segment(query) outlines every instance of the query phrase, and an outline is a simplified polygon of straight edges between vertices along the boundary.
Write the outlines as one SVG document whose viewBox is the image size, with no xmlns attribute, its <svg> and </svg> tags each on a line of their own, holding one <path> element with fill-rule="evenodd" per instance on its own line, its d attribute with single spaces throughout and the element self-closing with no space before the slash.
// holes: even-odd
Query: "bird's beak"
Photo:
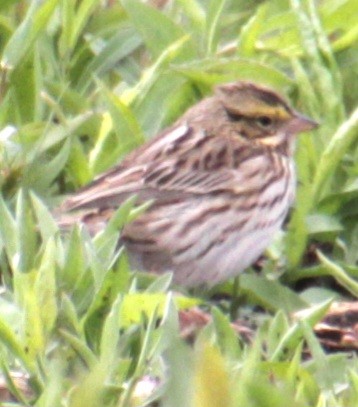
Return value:
<svg viewBox="0 0 358 407">
<path fill-rule="evenodd" d="M 308 117 L 301 114 L 297 112 L 295 112 L 294 116 L 290 122 L 289 127 L 292 132 L 297 133 L 309 131 L 314 129 L 318 127 L 319 125 L 320 124 L 313 120 Z"/>
</svg>

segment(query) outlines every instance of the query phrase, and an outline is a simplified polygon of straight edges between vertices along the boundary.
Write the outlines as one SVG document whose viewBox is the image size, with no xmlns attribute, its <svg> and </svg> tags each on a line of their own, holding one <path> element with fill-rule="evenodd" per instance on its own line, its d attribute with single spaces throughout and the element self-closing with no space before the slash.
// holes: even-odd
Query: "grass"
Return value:
<svg viewBox="0 0 358 407">
<path fill-rule="evenodd" d="M 358 252 L 358 83 L 357 79 L 358 37 L 356 22 L 358 7 L 356 0 L 275 0 L 271 1 L 187 0 L 167 1 L 162 10 L 137 0 L 108 1 L 36 0 L 3 0 L 0 5 L 0 266 L 2 282 L 0 296 L 0 356 L 3 379 L 16 398 L 3 406 L 143 406 L 147 405 L 211 407 L 230 406 L 356 406 L 358 399 L 358 363 L 351 353 L 326 353 L 311 329 L 324 314 L 332 299 L 343 300 L 357 298 Z M 272 86 L 289 97 L 295 106 L 321 123 L 319 130 L 300 137 L 296 157 L 299 181 L 296 204 L 286 229 L 269 249 L 260 274 L 250 270 L 240 277 L 241 315 L 246 314 L 258 327 L 251 345 L 239 339 L 230 323 L 229 313 L 233 281 L 216 288 L 212 294 L 219 294 L 220 302 L 205 294 L 173 294 L 169 275 L 156 278 L 130 271 L 124 252 L 115 248 L 119 228 L 139 211 L 130 199 L 120 208 L 104 232 L 92 238 L 80 227 L 61 239 L 51 211 L 66 194 L 81 187 L 180 116 L 185 109 L 210 92 L 215 84 L 245 78 Z M 213 320 L 199 332 L 192 347 L 180 339 L 178 311 L 199 304 L 210 312 Z M 29 393 L 15 386 L 12 371 L 28 376 Z M 298 321 L 292 318 L 292 312 L 306 309 L 305 317 Z"/>
</svg>

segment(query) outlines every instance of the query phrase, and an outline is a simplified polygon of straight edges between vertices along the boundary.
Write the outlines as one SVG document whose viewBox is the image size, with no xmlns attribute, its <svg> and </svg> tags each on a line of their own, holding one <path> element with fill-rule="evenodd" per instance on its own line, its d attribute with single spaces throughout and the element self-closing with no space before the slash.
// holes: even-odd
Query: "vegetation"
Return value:
<svg viewBox="0 0 358 407">
<path fill-rule="evenodd" d="M 1 405 L 70 406 L 145 406 L 157 399 L 162 407 L 271 406 L 356 406 L 358 401 L 358 362 L 350 353 L 326 353 L 311 329 L 334 300 L 357 298 L 358 294 L 358 34 L 357 26 L 358 4 L 357 0 L 274 0 L 270 1 L 188 0 L 141 2 L 137 0 L 2 0 L 0 4 L 0 270 L 2 279 L 0 298 L 0 343 L 1 369 L 7 386 L 16 398 Z M 80 227 L 61 237 L 51 212 L 66 194 L 82 186 L 174 120 L 191 104 L 210 92 L 215 83 L 246 79 L 270 85 L 288 96 L 296 107 L 322 123 L 317 131 L 300 137 L 296 159 L 299 175 L 298 197 L 287 228 L 268 252 L 260 273 L 251 270 L 239 277 L 240 313 L 258 326 L 253 343 L 244 343 L 228 322 L 235 282 L 229 282 L 209 293 L 172 293 L 169 275 L 158 278 L 130 271 L 123 251 L 117 248 L 118 229 L 139 212 L 131 200 L 121 207 L 104 232 L 92 238 Z M 212 314 L 212 321 L 199 332 L 192 347 L 179 338 L 178 310 L 198 304 Z M 29 392 L 15 386 L 13 371 L 28 375 Z M 292 318 L 293 311 L 307 309 L 301 320 Z"/>
</svg>

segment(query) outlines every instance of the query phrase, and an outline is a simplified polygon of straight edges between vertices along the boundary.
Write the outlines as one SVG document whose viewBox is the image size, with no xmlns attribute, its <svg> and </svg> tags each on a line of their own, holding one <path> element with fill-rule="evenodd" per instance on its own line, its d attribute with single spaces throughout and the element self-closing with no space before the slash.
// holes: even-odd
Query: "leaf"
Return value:
<svg viewBox="0 0 358 407">
<path fill-rule="evenodd" d="M 194 401 L 193 405 L 196 407 L 228 407 L 232 405 L 230 379 L 224 360 L 217 349 L 206 344 L 198 356 L 195 367 L 193 391 L 194 395 Z"/>
<path fill-rule="evenodd" d="M 229 318 L 221 312 L 218 308 L 214 307 L 212 310 L 213 322 L 216 330 L 217 342 L 220 348 L 221 353 L 225 355 L 228 358 L 233 360 L 239 357 L 241 353 L 240 343 L 237 339 L 237 334 L 234 330 L 230 323 Z"/>
<path fill-rule="evenodd" d="M 316 5 L 310 1 L 307 13 L 303 3 L 298 0 L 291 0 L 292 9 L 297 20 L 297 26 L 299 29 L 305 55 L 310 64 L 318 91 L 322 97 L 320 101 L 321 111 L 328 117 L 327 119 L 332 126 L 344 118 L 344 107 L 341 102 L 342 98 L 342 93 L 340 75 L 337 69 L 337 65 L 327 35 L 322 29 Z M 327 93 L 332 94 L 331 98 L 324 97 Z"/>
<path fill-rule="evenodd" d="M 118 65 L 123 59 L 127 57 L 142 44 L 142 39 L 134 29 L 134 28 L 125 26 L 123 29 L 119 29 L 119 31 L 114 33 L 113 37 L 108 40 L 102 50 L 96 54 L 85 68 L 78 79 L 77 88 L 83 91 L 88 83 L 89 79 L 98 78 L 118 67 Z"/>
<path fill-rule="evenodd" d="M 61 81 L 49 80 L 46 77 L 46 90 L 51 96 L 52 100 L 57 101 L 58 105 L 58 110 L 62 110 L 64 114 L 69 115 L 78 114 L 78 115 L 82 114 L 86 111 L 90 110 L 90 101 L 84 95 L 79 93 L 77 89 L 71 88 L 66 84 L 62 83 Z M 87 73 L 87 81 L 92 76 Z M 76 88 L 79 88 L 79 84 L 77 84 Z"/>
<path fill-rule="evenodd" d="M 311 235 L 318 235 L 337 234 L 344 229 L 341 223 L 335 217 L 327 215 L 321 214 L 312 214 L 306 218 L 308 233 Z"/>
<path fill-rule="evenodd" d="M 121 2 L 131 21 L 141 34 L 144 41 L 154 57 L 158 57 L 173 43 L 181 39 L 186 35 L 185 31 L 171 20 L 163 13 L 159 12 L 158 10 L 143 3 L 137 0 L 122 0 Z M 178 54 L 178 59 L 185 60 L 193 58 L 195 54 L 195 49 L 191 41 L 188 41 L 185 48 L 182 48 L 180 54 Z"/>
<path fill-rule="evenodd" d="M 32 1 L 25 17 L 6 45 L 4 50 L 1 62 L 2 66 L 8 69 L 12 69 L 17 66 L 26 53 L 30 51 L 37 37 L 44 29 L 55 9 L 58 3 L 58 0 L 48 0 L 43 3 L 35 1 Z"/>
<path fill-rule="evenodd" d="M 92 367 L 96 365 L 97 361 L 97 359 L 95 355 L 92 351 L 87 345 L 83 339 L 79 338 L 71 333 L 65 330 L 61 329 L 59 332 L 61 336 L 65 339 L 72 348 L 77 352 L 81 359 L 85 362 L 88 367 Z"/>
<path fill-rule="evenodd" d="M 146 293 L 165 293 L 169 291 L 172 281 L 173 277 L 173 273 L 165 273 L 165 274 L 158 276 L 156 276 L 149 286 L 146 289 Z"/>
<path fill-rule="evenodd" d="M 189 36 L 184 36 L 167 47 L 159 56 L 153 65 L 151 65 L 148 69 L 144 70 L 140 81 L 132 88 L 126 90 L 121 96 L 121 101 L 127 106 L 133 106 L 134 108 L 147 97 L 148 92 L 156 81 L 159 80 L 169 65 L 179 54 L 184 47 L 185 49 Z"/>
<path fill-rule="evenodd" d="M 117 354 L 117 349 L 119 337 L 119 325 L 118 316 L 121 305 L 122 295 L 118 295 L 117 299 L 114 301 L 110 311 L 107 316 L 103 326 L 101 338 L 100 349 L 100 360 L 104 365 L 109 366 L 113 363 L 113 355 Z"/>
<path fill-rule="evenodd" d="M 117 162 L 119 158 L 144 142 L 144 137 L 140 127 L 132 111 L 116 96 L 107 89 L 103 87 L 103 91 L 111 119 L 111 124 L 116 134 L 115 140 L 112 136 L 110 132 L 105 132 L 101 133 L 91 154 L 90 159 L 90 163 L 92 170 L 95 174 L 101 172 Z"/>
<path fill-rule="evenodd" d="M 312 200 L 316 201 L 322 198 L 324 188 L 332 177 L 336 169 L 338 164 L 353 142 L 358 139 L 358 108 L 356 108 L 347 120 L 341 125 L 333 136 L 323 152 L 319 161 L 315 175 L 313 186 L 313 193 Z"/>
<path fill-rule="evenodd" d="M 278 344 L 276 348 L 272 353 L 270 360 L 272 361 L 276 361 L 280 359 L 285 349 L 294 346 L 296 346 L 297 342 L 301 342 L 303 335 L 302 324 L 305 323 L 312 327 L 324 317 L 332 303 L 332 299 L 329 300 L 296 313 L 296 318 L 298 321 L 288 329 L 280 339 Z"/>
<path fill-rule="evenodd" d="M 98 3 L 97 0 L 84 0 L 79 3 L 74 16 L 74 20 L 72 26 L 71 25 L 72 30 L 70 32 L 70 36 L 68 46 L 69 49 L 73 49 L 78 41 L 78 39 L 81 33 L 91 16 L 91 14 Z"/>
<path fill-rule="evenodd" d="M 275 87 L 279 90 L 291 85 L 293 83 L 288 76 L 273 67 L 260 62 L 236 58 L 217 58 L 204 60 L 198 62 L 187 64 L 182 64 L 175 67 L 174 69 L 199 84 L 208 85 L 212 86 L 220 83 L 229 82 L 237 80 L 248 80 L 260 82 Z"/>
<path fill-rule="evenodd" d="M 330 275 L 337 280 L 339 284 L 340 284 L 346 289 L 353 295 L 358 299 L 358 282 L 351 278 L 349 275 L 340 265 L 329 259 L 321 252 L 317 250 L 317 255 L 322 264 L 325 268 L 329 275 Z"/>
<path fill-rule="evenodd" d="M 76 138 L 71 140 L 71 144 L 70 153 L 67 165 L 67 168 L 76 185 L 82 186 L 88 183 L 93 179 L 93 175 L 90 166 L 87 154 L 84 150 L 84 147 L 80 140 Z"/>
<path fill-rule="evenodd" d="M 297 311 L 298 310 L 306 307 L 307 305 L 296 293 L 283 286 L 278 282 L 269 280 L 268 279 L 254 275 L 244 274 L 240 276 L 239 285 L 242 292 L 248 295 L 256 302 L 272 310 L 278 310 L 283 309 L 287 312 Z"/>
<path fill-rule="evenodd" d="M 314 305 L 320 303 L 331 300 L 338 301 L 341 299 L 339 293 L 332 289 L 328 289 L 323 287 L 314 287 L 314 286 L 306 289 L 300 293 L 300 297 L 304 299 L 307 303 Z"/>
<path fill-rule="evenodd" d="M 15 334 L 15 333 L 7 323 L 3 319 L 0 314 L 0 335 L 1 343 L 5 345 L 10 351 L 14 356 L 18 358 L 28 371 L 33 372 L 35 368 L 34 362 L 28 355 L 25 351 L 23 345 Z"/>
<path fill-rule="evenodd" d="M 327 355 L 311 327 L 309 327 L 307 323 L 303 322 L 302 325 L 302 329 L 309 349 L 312 355 L 312 363 L 309 369 L 314 374 L 321 389 L 325 389 L 329 391 L 341 378 L 344 373 L 347 361 L 345 355 L 341 354 L 333 355 Z"/>
<path fill-rule="evenodd" d="M 14 277 L 14 287 L 16 296 L 20 302 L 23 314 L 22 321 L 23 346 L 29 358 L 33 362 L 45 352 L 45 346 L 48 338 L 45 331 L 42 317 L 43 309 L 40 305 L 37 295 L 37 291 L 35 287 L 36 281 L 38 274 L 36 270 L 33 270 L 26 273 L 21 272 L 17 272 Z"/>
<path fill-rule="evenodd" d="M 5 244 L 6 253 L 11 264 L 12 268 L 16 268 L 18 259 L 17 260 L 18 239 L 17 237 L 16 222 L 5 203 L 2 197 L 0 195 L 0 216 L 1 220 L 0 227 L 0 231 L 3 243 Z"/>
<path fill-rule="evenodd" d="M 0 10 L 4 10 L 12 5 L 13 5 L 20 1 L 21 0 L 2 0 L 0 4 Z"/>
<path fill-rule="evenodd" d="M 36 298 L 40 308 L 46 310 L 46 312 L 40 314 L 44 331 L 48 335 L 52 333 L 52 329 L 54 328 L 58 313 L 57 304 L 56 268 L 57 266 L 56 259 L 57 248 L 54 239 L 49 239 L 46 244 L 43 255 L 40 262 L 34 288 Z"/>
<path fill-rule="evenodd" d="M 107 244 L 109 240 L 115 240 L 117 243 L 119 238 L 119 233 L 125 224 L 134 219 L 134 217 L 130 218 L 131 211 L 133 211 L 137 199 L 135 195 L 132 195 L 121 204 L 118 208 L 113 214 L 103 230 L 94 237 L 94 243 L 98 251 L 99 256 L 105 257 L 101 253 L 105 247 L 109 248 Z M 147 205 L 141 205 L 141 209 L 138 214 L 142 213 L 147 207 Z M 108 258 L 108 252 L 106 256 Z"/>
<path fill-rule="evenodd" d="M 70 239 L 67 243 L 66 251 L 65 256 L 65 261 L 63 266 L 61 270 L 61 285 L 65 287 L 69 290 L 74 290 L 86 270 L 86 261 L 85 254 L 84 243 L 81 238 L 81 233 L 79 228 L 74 228 L 71 234 Z"/>
<path fill-rule="evenodd" d="M 58 226 L 50 212 L 46 206 L 34 193 L 30 193 L 30 196 L 34 210 L 36 218 L 38 228 L 44 242 L 47 242 L 47 240 L 55 235 L 58 231 Z"/>
<path fill-rule="evenodd" d="M 150 137 L 157 135 L 165 124 L 171 125 L 185 109 L 197 99 L 191 84 L 181 75 L 174 72 L 170 73 L 166 72 L 165 60 L 154 72 L 150 73 L 149 81 L 143 95 L 139 94 L 133 105 L 133 110 L 136 115 L 141 126 L 146 135 Z M 174 117 L 167 117 L 171 114 L 171 109 L 176 110 Z"/>
<path fill-rule="evenodd" d="M 163 406 L 168 407 L 189 406 L 193 405 L 192 393 L 193 395 L 193 356 L 189 348 L 184 342 L 179 339 L 179 336 L 172 333 L 173 337 L 170 343 L 169 348 L 166 354 L 165 360 L 171 373 L 168 377 L 166 390 L 163 396 Z M 170 337 L 171 331 L 168 333 Z"/>
<path fill-rule="evenodd" d="M 197 0 L 178 0 L 176 1 L 180 4 L 184 11 L 186 16 L 191 20 L 197 32 L 201 32 L 204 31 L 206 20 L 206 16 L 205 11 L 202 4 Z"/>
<path fill-rule="evenodd" d="M 20 191 L 17 197 L 16 208 L 16 224 L 17 246 L 18 253 L 17 254 L 17 271 L 22 272 L 26 272 L 32 269 L 34 263 L 36 248 L 36 233 L 33 215 L 28 199 L 23 190 Z"/>
<path fill-rule="evenodd" d="M 77 131 L 84 125 L 88 122 L 89 124 L 94 116 L 94 112 L 87 112 L 69 120 L 65 125 L 59 125 L 53 126 L 45 132 L 43 136 L 38 142 L 38 146 L 34 147 L 32 150 L 34 157 L 38 157 L 39 154 L 46 152 L 51 148 L 65 139 L 68 138 Z"/>
<path fill-rule="evenodd" d="M 165 309 L 165 305 L 167 300 L 167 294 L 163 293 L 134 293 L 132 294 L 126 294 L 123 298 L 122 304 L 120 310 L 120 314 L 119 319 L 122 327 L 127 327 L 133 324 L 141 322 L 144 315 L 150 318 L 156 310 L 158 317 L 162 316 Z M 199 303 L 198 299 L 193 299 L 186 297 L 180 296 L 174 298 L 174 302 L 179 309 L 184 309 L 192 307 Z"/>
<path fill-rule="evenodd" d="M 15 122 L 25 123 L 37 119 L 37 110 L 39 105 L 40 89 L 41 85 L 40 81 L 41 77 L 38 55 L 36 52 L 31 52 L 26 58 L 22 58 L 22 63 L 17 65 L 10 75 L 10 81 L 12 86 L 13 96 L 13 102 L 16 109 L 13 113 Z M 17 120 L 15 118 L 17 113 Z"/>
<path fill-rule="evenodd" d="M 274 316 L 272 320 L 269 322 L 269 326 L 267 329 L 267 333 L 265 336 L 265 340 L 267 348 L 267 352 L 268 358 L 274 353 L 282 338 L 289 329 L 289 324 L 287 312 L 286 314 L 284 310 L 279 310 Z"/>
<path fill-rule="evenodd" d="M 129 273 L 129 266 L 126 258 L 123 254 L 123 250 L 118 252 L 118 262 L 110 268 L 106 270 L 101 269 L 103 279 L 99 280 L 99 275 L 95 281 L 95 291 L 88 306 L 87 305 L 86 313 L 83 319 L 83 325 L 92 345 L 97 347 L 100 342 L 99 338 L 101 337 L 103 322 L 103 315 L 108 313 L 108 311 L 112 308 L 115 301 L 119 296 L 124 294 L 128 289 L 130 276 Z M 116 318 L 118 323 L 118 315 L 121 313 L 118 311 Z"/>
<path fill-rule="evenodd" d="M 226 2 L 225 0 L 211 0 L 209 3 L 209 7 L 208 12 L 206 18 L 206 28 L 205 32 L 206 46 L 206 54 L 209 55 L 215 52 L 216 47 L 219 41 L 219 29 L 218 31 L 219 26 L 220 16 L 222 15 Z"/>
<path fill-rule="evenodd" d="M 256 43 L 258 40 L 258 36 L 261 32 L 263 26 L 264 27 L 265 20 L 267 19 L 267 12 L 268 4 L 263 4 L 262 6 L 258 7 L 257 11 L 242 28 L 240 34 L 238 42 L 238 51 L 241 57 L 250 57 L 254 55 L 256 50 Z"/>
<path fill-rule="evenodd" d="M 23 180 L 23 184 L 30 187 L 35 190 L 43 192 L 47 192 L 49 188 L 64 168 L 68 160 L 71 149 L 71 142 L 67 139 L 57 154 L 53 158 L 46 161 L 42 160 L 35 160 L 28 165 L 28 169 L 24 175 Z"/>
</svg>

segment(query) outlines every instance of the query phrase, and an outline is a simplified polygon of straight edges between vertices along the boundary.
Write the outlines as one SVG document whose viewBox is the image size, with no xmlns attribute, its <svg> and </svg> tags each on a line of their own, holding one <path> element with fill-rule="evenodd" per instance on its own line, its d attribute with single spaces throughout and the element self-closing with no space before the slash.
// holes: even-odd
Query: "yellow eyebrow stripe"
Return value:
<svg viewBox="0 0 358 407">
<path fill-rule="evenodd" d="M 279 106 L 278 106 L 257 105 L 259 106 L 256 106 L 256 111 L 252 113 L 255 117 L 266 116 L 280 120 L 285 120 L 291 117 L 290 113 L 283 107 Z"/>
</svg>

